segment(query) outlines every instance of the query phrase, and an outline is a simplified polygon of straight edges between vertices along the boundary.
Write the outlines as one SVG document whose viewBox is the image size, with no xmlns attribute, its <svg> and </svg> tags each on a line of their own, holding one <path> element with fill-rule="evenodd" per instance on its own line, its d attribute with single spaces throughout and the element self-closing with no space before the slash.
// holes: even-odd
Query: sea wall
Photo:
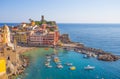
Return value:
<svg viewBox="0 0 120 79">
<path fill-rule="evenodd" d="M 115 61 L 119 59 L 120 59 L 120 57 L 108 52 L 106 52 L 101 49 L 97 49 L 85 46 L 85 45 L 80 43 L 74 42 L 71 41 L 68 34 L 64 34 L 60 36 L 60 39 L 63 44 L 63 48 L 67 50 L 73 50 L 80 53 L 85 54 L 88 56 L 92 57 L 96 57 L 98 60 L 107 61 Z"/>
</svg>

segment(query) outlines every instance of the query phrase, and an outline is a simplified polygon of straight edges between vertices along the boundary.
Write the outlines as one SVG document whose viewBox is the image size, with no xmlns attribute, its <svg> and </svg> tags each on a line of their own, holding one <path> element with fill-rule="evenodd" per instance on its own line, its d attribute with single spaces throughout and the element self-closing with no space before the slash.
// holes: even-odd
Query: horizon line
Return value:
<svg viewBox="0 0 120 79">
<path fill-rule="evenodd" d="M 88 22 L 84 23 L 72 22 L 55 22 L 58 24 L 120 24 L 120 23 L 103 23 L 105 22 L 101 23 L 90 23 Z M 24 23 L 22 22 L 0 22 L 0 23 L 4 24 L 11 23 Z M 23 22 L 26 23 L 30 23 L 28 22 Z"/>
</svg>

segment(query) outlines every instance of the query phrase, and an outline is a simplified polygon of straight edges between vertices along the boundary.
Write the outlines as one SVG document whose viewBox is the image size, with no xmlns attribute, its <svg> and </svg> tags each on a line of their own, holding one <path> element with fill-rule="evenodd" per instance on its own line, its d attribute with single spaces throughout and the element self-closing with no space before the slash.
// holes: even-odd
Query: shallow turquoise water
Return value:
<svg viewBox="0 0 120 79">
<path fill-rule="evenodd" d="M 120 69 L 115 66 L 119 65 L 120 61 L 114 62 L 107 62 L 99 61 L 94 58 L 86 59 L 83 58 L 83 55 L 72 51 L 67 51 L 60 49 L 56 51 L 59 53 L 57 53 L 64 67 L 63 69 L 59 69 L 57 68 L 55 63 L 52 60 L 51 63 L 53 67 L 51 68 L 46 68 L 44 64 L 46 60 L 46 59 L 45 55 L 47 54 L 51 54 L 55 51 L 52 50 L 54 49 L 44 50 L 44 48 L 39 48 L 38 50 L 25 53 L 25 55 L 30 56 L 31 60 L 30 66 L 26 69 L 25 74 L 26 74 L 24 78 L 25 79 L 102 79 L 100 78 L 108 79 L 120 79 L 120 73 Z M 76 65 L 76 70 L 74 71 L 69 70 L 69 67 L 64 64 L 67 62 L 72 62 L 75 67 Z M 89 71 L 88 70 L 84 70 L 84 67 L 88 65 L 88 64 L 97 67 L 93 70 Z M 97 78 L 98 76 L 99 78 Z"/>
</svg>

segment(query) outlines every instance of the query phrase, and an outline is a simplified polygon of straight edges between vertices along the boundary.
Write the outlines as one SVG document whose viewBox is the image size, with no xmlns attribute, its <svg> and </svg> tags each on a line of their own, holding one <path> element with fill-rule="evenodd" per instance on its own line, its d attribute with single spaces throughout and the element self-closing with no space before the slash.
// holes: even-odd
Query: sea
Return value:
<svg viewBox="0 0 120 79">
<path fill-rule="evenodd" d="M 39 49 L 35 50 L 24 53 L 24 55 L 28 56 L 30 59 L 30 64 L 26 69 L 24 74 L 20 75 L 19 75 L 17 79 L 120 79 L 120 60 L 119 60 L 112 62 L 101 61 L 96 59 L 97 58 L 92 58 L 86 59 L 84 58 L 84 54 L 82 54 L 72 51 L 68 51 L 60 48 L 56 49 L 50 48 L 37 48 Z M 83 44 L 88 47 L 91 47 L 104 50 L 105 51 L 109 52 L 116 55 L 120 55 L 120 24 L 66 24 L 68 23 L 64 24 L 60 23 L 62 24 L 58 24 L 59 29 L 61 34 L 69 34 L 71 41 L 78 42 Z M 54 63 L 53 59 L 52 57 L 50 63 L 52 67 L 53 68 L 47 68 L 45 65 L 46 59 L 47 61 L 46 54 L 52 55 L 53 53 L 57 53 L 56 54 L 59 58 L 61 62 L 60 62 L 63 66 L 63 68 L 61 69 L 57 68 L 57 66 L 55 62 Z M 67 63 L 72 63 L 76 68 L 76 70 L 72 70 L 68 69 L 71 68 L 65 64 Z M 84 67 L 88 66 L 86 65 L 90 65 L 95 67 L 95 69 L 91 70 L 85 70 Z M 18 23 L 14 24 L 12 25 L 17 25 Z M 2 25 L 1 23 L 0 26 Z"/>
</svg>

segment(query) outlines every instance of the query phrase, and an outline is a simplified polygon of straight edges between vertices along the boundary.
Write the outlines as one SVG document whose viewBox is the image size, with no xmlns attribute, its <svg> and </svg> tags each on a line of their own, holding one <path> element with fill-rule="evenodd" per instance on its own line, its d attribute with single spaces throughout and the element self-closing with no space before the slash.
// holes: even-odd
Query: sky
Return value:
<svg viewBox="0 0 120 79">
<path fill-rule="evenodd" d="M 120 0 L 0 0 L 0 23 L 12 23 L 29 22 L 29 21 L 30 18 L 34 20 L 39 20 L 41 19 L 41 15 L 44 15 L 46 20 L 53 20 L 57 22 L 58 23 L 120 23 Z"/>
</svg>

